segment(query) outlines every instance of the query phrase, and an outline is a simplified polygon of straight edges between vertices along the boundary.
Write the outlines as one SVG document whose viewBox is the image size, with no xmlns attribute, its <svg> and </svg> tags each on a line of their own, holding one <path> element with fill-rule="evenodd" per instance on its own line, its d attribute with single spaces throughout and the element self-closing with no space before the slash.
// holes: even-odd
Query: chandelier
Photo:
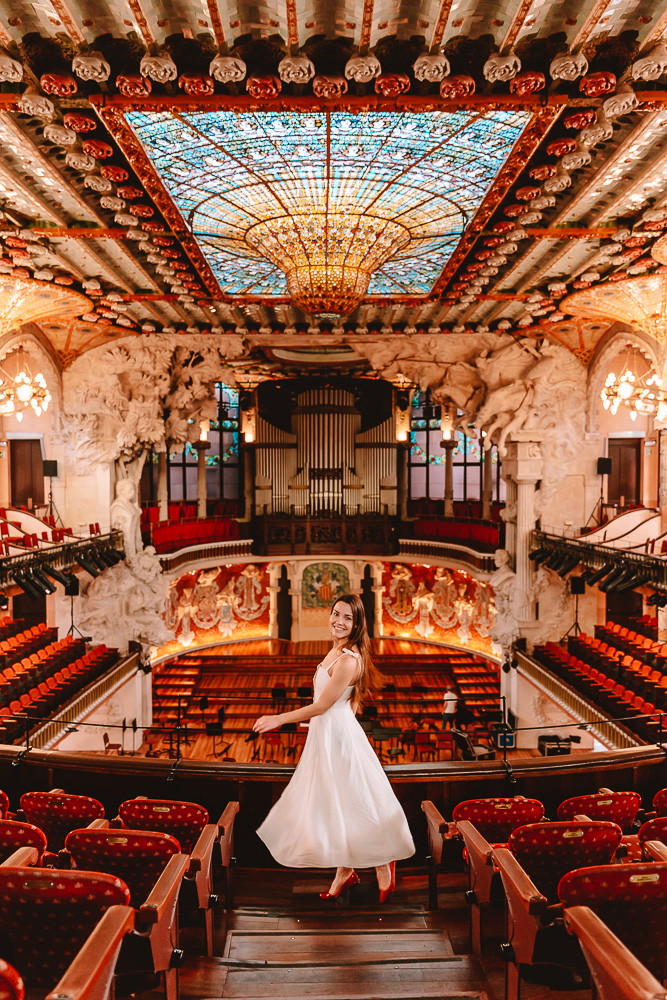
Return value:
<svg viewBox="0 0 667 1000">
<path fill-rule="evenodd" d="M 601 316 L 620 321 L 651 336 L 660 344 L 667 342 L 667 273 L 657 273 L 615 282 L 603 282 L 588 289 L 574 293 L 562 301 L 559 307 L 563 312 L 597 318 Z"/>
<path fill-rule="evenodd" d="M 52 398 L 47 386 L 46 380 L 42 372 L 32 373 L 23 347 L 19 346 L 17 350 L 9 353 L 0 363 L 0 415 L 15 415 L 18 422 L 22 422 L 23 411 L 31 406 L 37 416 L 48 409 L 48 405 Z M 10 374 L 4 366 L 8 359 L 14 359 L 17 374 Z"/>
<path fill-rule="evenodd" d="M 256 224 L 247 231 L 245 238 L 250 247 L 279 267 L 285 273 L 288 290 L 295 304 L 307 313 L 316 314 L 324 312 L 345 315 L 353 311 L 367 292 L 372 274 L 390 258 L 410 243 L 410 232 L 402 224 L 369 215 L 325 212 L 320 214 L 284 216 Z"/>
<path fill-rule="evenodd" d="M 620 376 L 610 371 L 600 394 L 603 407 L 615 415 L 621 405 L 630 409 L 630 416 L 634 421 L 639 413 L 653 415 L 662 420 L 667 413 L 667 391 L 662 388 L 663 379 L 652 369 L 642 375 L 636 375 L 630 368 L 626 368 Z"/>
</svg>

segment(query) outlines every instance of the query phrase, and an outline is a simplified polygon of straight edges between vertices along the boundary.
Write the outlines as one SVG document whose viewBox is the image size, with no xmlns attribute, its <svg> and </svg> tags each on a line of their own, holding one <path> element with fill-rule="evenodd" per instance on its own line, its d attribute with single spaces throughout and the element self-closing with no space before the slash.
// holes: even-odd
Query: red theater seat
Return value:
<svg viewBox="0 0 667 1000">
<path fill-rule="evenodd" d="M 21 798 L 21 808 L 28 822 L 37 826 L 46 834 L 49 851 L 55 852 L 62 848 L 67 834 L 72 830 L 88 824 L 94 820 L 104 818 L 104 808 L 98 800 L 87 796 L 68 794 L 58 789 L 47 792 L 39 791 L 27 792 Z"/>
</svg>

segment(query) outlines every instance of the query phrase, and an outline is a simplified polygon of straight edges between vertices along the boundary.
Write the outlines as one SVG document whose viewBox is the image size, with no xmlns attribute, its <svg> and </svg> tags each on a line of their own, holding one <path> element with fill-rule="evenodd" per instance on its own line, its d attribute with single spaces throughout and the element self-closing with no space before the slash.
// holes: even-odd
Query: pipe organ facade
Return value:
<svg viewBox="0 0 667 1000">
<path fill-rule="evenodd" d="M 335 516 L 360 514 L 396 513 L 396 451 L 394 419 L 379 412 L 377 425 L 362 429 L 362 415 L 355 402 L 355 393 L 345 388 L 324 387 L 306 390 L 296 395 L 291 413 L 290 432 L 277 426 L 259 412 L 256 423 L 255 476 L 257 513 L 291 513 L 297 516 Z"/>
</svg>

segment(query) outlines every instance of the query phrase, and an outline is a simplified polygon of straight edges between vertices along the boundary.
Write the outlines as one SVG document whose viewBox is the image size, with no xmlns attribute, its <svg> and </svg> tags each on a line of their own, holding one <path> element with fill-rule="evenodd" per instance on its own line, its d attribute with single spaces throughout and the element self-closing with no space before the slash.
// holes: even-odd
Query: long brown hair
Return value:
<svg viewBox="0 0 667 1000">
<path fill-rule="evenodd" d="M 336 598 L 331 607 L 332 613 L 337 603 L 345 603 L 351 607 L 353 620 L 352 629 L 347 641 L 348 648 L 357 647 L 360 654 L 360 668 L 359 673 L 353 685 L 354 689 L 351 700 L 358 706 L 362 704 L 363 700 L 373 695 L 379 686 L 380 676 L 372 660 L 371 653 L 371 643 L 368 634 L 364 607 L 359 595 L 345 594 Z"/>
</svg>

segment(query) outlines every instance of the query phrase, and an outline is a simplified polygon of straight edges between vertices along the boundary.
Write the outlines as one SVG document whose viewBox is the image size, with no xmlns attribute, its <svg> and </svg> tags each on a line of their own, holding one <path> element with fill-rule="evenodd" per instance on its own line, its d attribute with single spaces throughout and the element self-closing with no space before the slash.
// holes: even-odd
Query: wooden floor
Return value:
<svg viewBox="0 0 667 1000">
<path fill-rule="evenodd" d="M 155 728 L 174 729 L 178 719 L 187 732 L 165 734 L 157 747 L 160 754 L 196 759 L 229 759 L 241 763 L 256 762 L 297 763 L 308 730 L 300 726 L 294 734 L 281 733 L 279 745 L 252 733 L 253 722 L 261 715 L 289 711 L 311 702 L 314 669 L 330 648 L 329 642 L 290 643 L 284 640 L 260 640 L 230 643 L 184 652 L 176 660 L 157 666 L 153 678 Z M 413 747 L 404 746 L 397 733 L 424 728 L 435 734 L 441 730 L 442 697 L 446 686 L 452 682 L 455 671 L 471 669 L 468 690 L 474 693 L 482 711 L 497 711 L 498 697 L 497 668 L 475 654 L 457 651 L 428 643 L 389 638 L 373 641 L 373 655 L 383 676 L 383 687 L 393 686 L 393 691 L 381 690 L 372 702 L 376 715 L 372 725 L 397 730 L 391 738 L 372 739 L 381 758 L 402 764 L 415 758 Z M 451 748 L 444 748 L 421 759 L 446 759 L 451 757 Z M 222 736 L 213 734 L 221 711 L 224 715 Z M 274 693 L 283 686 L 287 691 L 284 700 Z M 487 676 L 480 676 L 474 671 L 487 671 Z"/>
<path fill-rule="evenodd" d="M 188 926 L 181 931 L 181 945 L 185 950 L 185 961 L 180 973 L 180 1000 L 201 1000 L 217 998 L 309 998 L 361 1000 L 386 1000 L 431 997 L 476 1000 L 503 1000 L 504 965 L 498 948 L 505 936 L 502 904 L 492 906 L 485 921 L 485 950 L 479 961 L 469 953 L 468 910 L 464 895 L 469 885 L 461 862 L 456 870 L 439 876 L 439 910 L 427 911 L 427 878 L 414 858 L 398 869 L 396 893 L 385 906 L 379 906 L 373 872 L 360 872 L 363 881 L 338 903 L 322 903 L 317 894 L 329 885 L 331 872 L 235 869 L 235 910 L 217 913 L 214 958 L 197 957 L 201 947 L 201 931 Z M 522 983 L 522 1000 L 569 1000 L 589 997 L 559 968 L 546 966 L 531 976 L 533 983 Z M 137 995 L 137 1000 L 157 1000 L 163 995 L 158 988 Z"/>
</svg>

